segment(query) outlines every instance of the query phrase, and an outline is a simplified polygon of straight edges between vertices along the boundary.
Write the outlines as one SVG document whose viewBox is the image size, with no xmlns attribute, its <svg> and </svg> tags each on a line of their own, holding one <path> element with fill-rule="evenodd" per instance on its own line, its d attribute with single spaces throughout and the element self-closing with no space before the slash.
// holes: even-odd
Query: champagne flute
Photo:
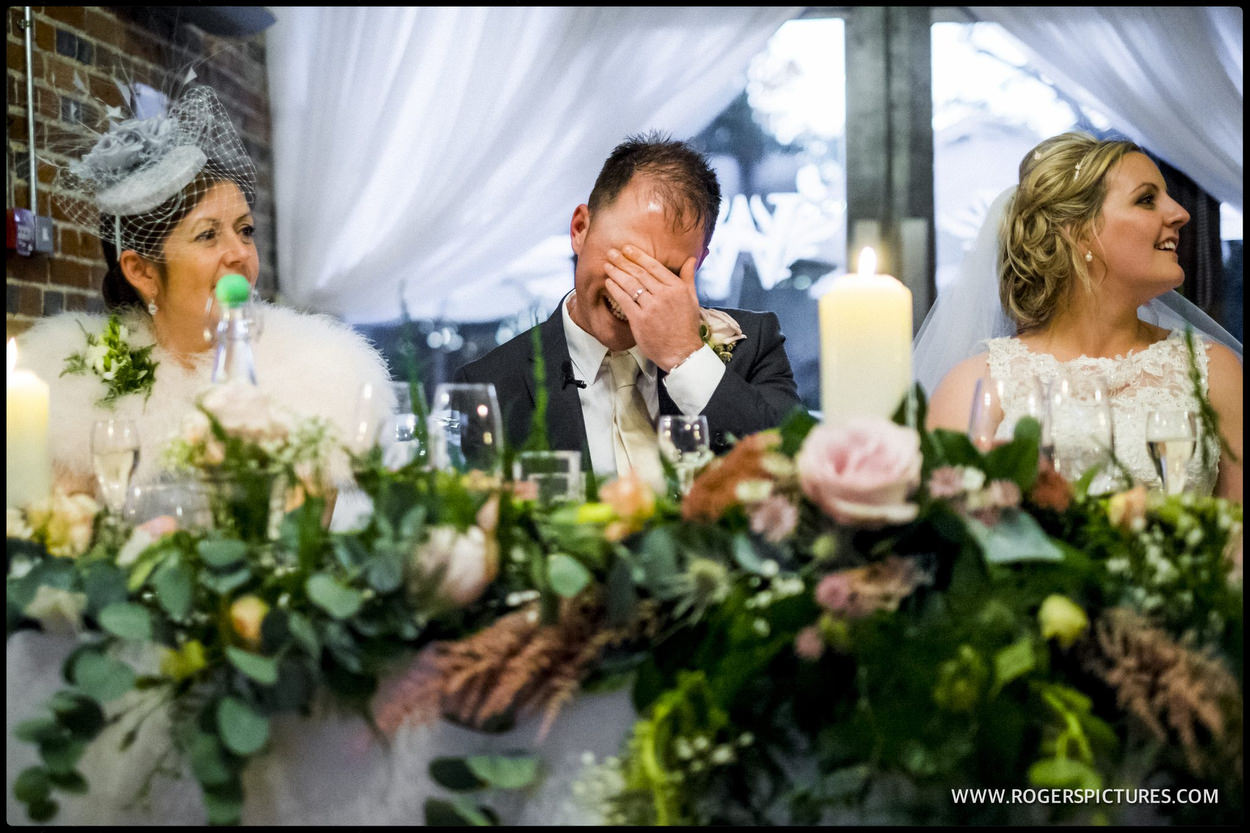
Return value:
<svg viewBox="0 0 1250 833">
<path fill-rule="evenodd" d="M 676 469 L 682 496 L 688 493 L 696 473 L 714 458 L 710 446 L 709 428 L 706 417 L 701 415 L 665 415 L 660 417 L 657 437 L 660 454 Z"/>
<path fill-rule="evenodd" d="M 444 383 L 437 385 L 427 420 L 430 460 L 435 469 L 461 471 L 478 470 L 498 476 L 502 476 L 502 448 L 503 440 L 502 421 L 494 384 Z"/>
<path fill-rule="evenodd" d="M 970 440 L 980 452 L 988 452 L 995 444 L 996 431 L 1003 418 L 1000 387 L 990 376 L 983 376 L 976 381 L 970 414 L 967 433 Z"/>
<path fill-rule="evenodd" d="M 133 420 L 110 418 L 95 421 L 92 427 L 91 448 L 95 473 L 101 496 L 105 504 L 112 514 L 119 516 L 126 502 L 130 480 L 137 466 L 139 453 L 139 438 L 137 425 Z"/>
<path fill-rule="evenodd" d="M 1075 481 L 1095 466 L 1102 469 L 1091 481 L 1089 492 L 1099 494 L 1115 488 L 1115 473 L 1107 470 L 1113 453 L 1113 420 L 1107 381 L 1102 374 L 1092 371 L 1062 371 L 1051 385 L 1048 399 L 1050 408 L 1050 438 L 1053 444 L 1053 459 L 1055 470 L 1070 481 Z"/>
<path fill-rule="evenodd" d="M 1197 433 L 1196 426 L 1196 416 L 1193 411 L 1179 410 L 1152 410 L 1147 415 L 1145 434 L 1148 453 L 1159 475 L 1164 494 L 1178 494 L 1184 491 L 1187 477 L 1187 465 L 1195 450 Z"/>
</svg>

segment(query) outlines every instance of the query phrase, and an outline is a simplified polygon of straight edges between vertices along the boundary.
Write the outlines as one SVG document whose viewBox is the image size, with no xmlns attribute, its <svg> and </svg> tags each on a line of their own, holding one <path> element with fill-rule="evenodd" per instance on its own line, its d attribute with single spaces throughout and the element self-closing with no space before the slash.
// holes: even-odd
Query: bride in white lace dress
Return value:
<svg viewBox="0 0 1250 833">
<path fill-rule="evenodd" d="M 1145 448 L 1146 413 L 1159 408 L 1197 411 L 1185 334 L 1141 320 L 1138 308 L 1179 286 L 1185 277 L 1176 255 L 1180 229 L 1190 220 L 1187 211 L 1169 196 L 1157 166 L 1136 145 L 1125 141 L 1101 141 L 1076 132 L 1042 141 L 1021 163 L 1019 182 L 998 232 L 998 275 L 1001 306 L 1017 328 L 1017 335 L 987 339 L 984 352 L 959 362 L 941 381 L 930 399 L 929 426 L 966 431 L 977 380 L 988 377 L 1002 396 L 993 405 L 999 437 L 1008 436 L 1038 382 L 1049 384 L 1062 374 L 1105 377 L 1111 406 L 1115 454 L 1138 482 L 1157 486 L 1159 478 Z M 1196 450 L 1188 465 L 1188 488 L 1242 501 L 1242 365 L 1237 353 L 1198 334 L 1195 338 L 1200 384 L 1218 416 L 1222 436 L 1236 459 L 1212 454 L 1211 465 L 1203 466 L 1203 454 Z"/>
</svg>

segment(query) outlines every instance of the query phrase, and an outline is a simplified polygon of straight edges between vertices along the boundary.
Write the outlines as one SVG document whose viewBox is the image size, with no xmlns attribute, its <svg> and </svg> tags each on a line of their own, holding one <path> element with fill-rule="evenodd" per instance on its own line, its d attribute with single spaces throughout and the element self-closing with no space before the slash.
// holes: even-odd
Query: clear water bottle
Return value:
<svg viewBox="0 0 1250 833">
<path fill-rule="evenodd" d="M 218 282 L 214 291 L 221 310 L 221 319 L 217 326 L 217 347 L 212 379 L 213 384 L 238 383 L 257 385 L 251 341 L 252 323 L 246 313 L 246 306 L 251 294 L 251 285 L 244 276 L 237 274 L 226 274 Z"/>
</svg>

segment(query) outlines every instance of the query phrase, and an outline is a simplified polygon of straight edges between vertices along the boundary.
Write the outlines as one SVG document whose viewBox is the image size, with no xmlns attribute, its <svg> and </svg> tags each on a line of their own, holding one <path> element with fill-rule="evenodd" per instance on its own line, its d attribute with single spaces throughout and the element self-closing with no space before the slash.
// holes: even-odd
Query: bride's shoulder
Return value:
<svg viewBox="0 0 1250 833">
<path fill-rule="evenodd" d="M 968 410 L 977 381 L 986 374 L 988 366 L 988 353 L 981 353 L 963 360 L 952 368 L 940 382 L 929 401 L 927 424 L 929 428 L 944 428 L 962 431 L 967 426 Z"/>
</svg>

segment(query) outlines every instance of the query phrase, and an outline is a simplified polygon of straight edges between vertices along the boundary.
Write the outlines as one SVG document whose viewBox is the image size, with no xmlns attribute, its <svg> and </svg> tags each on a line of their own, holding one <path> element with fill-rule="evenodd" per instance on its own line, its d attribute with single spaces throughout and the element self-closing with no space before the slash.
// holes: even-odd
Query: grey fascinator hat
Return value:
<svg viewBox="0 0 1250 833">
<path fill-rule="evenodd" d="M 115 246 L 117 252 L 131 249 L 152 260 L 162 260 L 162 244 L 169 231 L 219 182 L 234 182 L 250 204 L 255 199 L 256 170 L 226 112 L 211 87 L 196 85 L 187 87 L 165 112 L 143 118 L 116 119 L 122 112 L 112 107 L 107 132 L 91 136 L 89 150 L 59 170 L 54 187 L 58 202 L 68 219 Z"/>
</svg>

